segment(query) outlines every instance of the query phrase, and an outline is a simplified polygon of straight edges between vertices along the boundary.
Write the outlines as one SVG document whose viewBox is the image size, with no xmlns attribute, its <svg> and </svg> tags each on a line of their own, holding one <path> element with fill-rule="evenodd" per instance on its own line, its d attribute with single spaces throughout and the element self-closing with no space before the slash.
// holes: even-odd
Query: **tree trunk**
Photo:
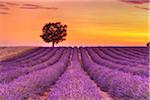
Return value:
<svg viewBox="0 0 150 100">
<path fill-rule="evenodd" d="M 53 48 L 55 43 L 55 42 L 53 40 L 52 45 Z"/>
</svg>

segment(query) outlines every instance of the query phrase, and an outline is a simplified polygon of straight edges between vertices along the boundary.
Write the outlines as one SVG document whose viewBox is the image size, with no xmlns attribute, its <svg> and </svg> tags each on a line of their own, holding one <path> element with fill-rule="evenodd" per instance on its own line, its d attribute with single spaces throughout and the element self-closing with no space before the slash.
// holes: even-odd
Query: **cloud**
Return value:
<svg viewBox="0 0 150 100">
<path fill-rule="evenodd" d="M 11 9 L 10 5 L 11 6 L 19 6 L 19 4 L 12 2 L 0 1 L 0 15 L 6 15 L 10 14 L 9 11 L 9 9 Z"/>
<path fill-rule="evenodd" d="M 29 4 L 24 4 L 19 8 L 26 9 L 40 9 L 53 10 L 57 10 L 59 8 L 53 7 L 46 7 L 41 5 Z"/>
<path fill-rule="evenodd" d="M 53 7 L 47 7 L 42 5 L 38 5 L 30 3 L 21 4 L 17 3 L 11 2 L 0 1 L 0 9 L 8 10 L 9 8 L 6 6 L 18 6 L 22 9 L 39 9 L 52 10 L 56 10 L 59 8 Z"/>
<path fill-rule="evenodd" d="M 0 12 L 0 16 L 2 13 L 2 15 L 6 15 L 10 13 L 7 12 Z"/>
<path fill-rule="evenodd" d="M 9 10 L 9 9 L 5 4 L 1 3 L 0 4 L 0 11 L 4 11 Z M 4 12 L 1 13 L 3 14 Z"/>
<path fill-rule="evenodd" d="M 29 7 L 28 7 L 23 6 L 19 8 L 23 9 L 38 9 L 38 7 Z"/>
<path fill-rule="evenodd" d="M 138 8 L 144 10 L 148 10 L 149 12 L 150 8 L 143 7 L 135 6 L 133 7 Z"/>
<path fill-rule="evenodd" d="M 9 8 L 7 7 L 0 7 L 1 10 L 9 10 Z"/>
<path fill-rule="evenodd" d="M 34 6 L 38 7 L 41 5 L 29 4 L 23 4 L 23 6 L 31 6 L 34 7 L 32 6 L 36 7 Z"/>
<path fill-rule="evenodd" d="M 0 7 L 5 7 L 6 5 L 0 3 Z"/>
<path fill-rule="evenodd" d="M 24 5 L 19 8 L 26 9 L 38 9 L 42 7 L 40 5 L 30 4 L 22 4 Z"/>
<path fill-rule="evenodd" d="M 13 2 L 9 2 L 1 1 L 0 2 L 1 3 L 12 6 L 19 6 L 19 4 Z"/>
<path fill-rule="evenodd" d="M 143 4 L 150 3 L 150 0 L 119 0 L 122 2 L 127 3 L 140 5 Z M 136 8 L 144 10 L 148 10 L 146 11 L 150 10 L 150 8 L 137 6 L 133 6 Z"/>
<path fill-rule="evenodd" d="M 42 9 L 53 10 L 57 10 L 59 8 L 53 7 L 41 7 Z"/>
<path fill-rule="evenodd" d="M 122 2 L 134 4 L 140 4 L 149 3 L 150 1 L 150 0 L 119 0 Z"/>
<path fill-rule="evenodd" d="M 17 8 L 24 9 L 30 9 L 28 10 L 32 9 L 30 10 L 34 9 L 32 10 L 37 9 L 50 10 L 56 10 L 59 8 L 53 7 L 47 7 L 42 5 L 38 5 L 30 3 L 21 4 L 21 3 L 10 2 L 0 1 L 0 15 L 4 15 L 9 14 L 9 11 L 11 8 L 16 6 Z"/>
</svg>

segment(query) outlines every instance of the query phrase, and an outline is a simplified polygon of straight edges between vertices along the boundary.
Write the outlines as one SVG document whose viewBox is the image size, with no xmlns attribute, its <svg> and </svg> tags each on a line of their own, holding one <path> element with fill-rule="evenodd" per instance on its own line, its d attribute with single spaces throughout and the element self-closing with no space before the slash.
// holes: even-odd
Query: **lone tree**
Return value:
<svg viewBox="0 0 150 100">
<path fill-rule="evenodd" d="M 147 47 L 150 47 L 150 42 L 148 42 L 147 45 Z"/>
<path fill-rule="evenodd" d="M 58 43 L 63 41 L 67 39 L 64 38 L 67 36 L 67 25 L 63 25 L 59 22 L 53 23 L 48 22 L 50 23 L 48 23 L 44 26 L 42 30 L 43 34 L 39 36 L 44 40 L 44 41 L 48 43 L 51 42 L 52 42 L 52 43 L 53 48 L 55 44 L 59 44 Z"/>
</svg>

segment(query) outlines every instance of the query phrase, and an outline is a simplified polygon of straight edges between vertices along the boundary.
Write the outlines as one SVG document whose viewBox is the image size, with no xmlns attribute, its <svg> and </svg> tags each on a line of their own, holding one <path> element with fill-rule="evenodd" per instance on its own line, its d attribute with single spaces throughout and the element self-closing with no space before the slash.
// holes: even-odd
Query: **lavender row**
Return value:
<svg viewBox="0 0 150 100">
<path fill-rule="evenodd" d="M 70 54 L 70 50 L 66 49 L 63 55 L 58 62 L 53 65 L 42 70 L 39 70 L 31 73 L 27 75 L 22 76 L 15 80 L 9 84 L 5 85 L 0 85 L 0 98 L 3 100 L 23 100 L 28 97 L 28 96 L 33 95 L 39 92 L 44 91 L 42 90 L 46 88 L 45 87 L 52 85 L 65 70 L 68 64 L 68 62 Z"/>
<path fill-rule="evenodd" d="M 122 48 L 122 51 L 117 50 L 117 47 L 116 49 L 114 48 L 107 48 L 108 50 L 118 55 L 126 58 L 127 59 L 132 59 L 133 61 L 138 60 L 140 59 L 138 58 L 133 57 L 135 56 L 127 55 L 127 53 L 124 53 Z"/>
<path fill-rule="evenodd" d="M 31 56 L 35 54 L 35 53 L 40 51 L 45 49 L 43 48 L 37 47 L 39 48 L 32 49 L 32 50 L 22 54 L 9 59 L 7 59 L 1 62 L 4 63 L 16 61 L 18 60 L 19 61 L 21 59 L 23 59 L 29 56 Z"/>
<path fill-rule="evenodd" d="M 111 52 L 115 53 L 116 54 L 125 58 L 126 59 L 136 62 L 140 62 L 141 64 L 145 64 L 145 59 L 134 58 L 136 57 L 133 58 L 133 56 L 130 56 L 124 53 L 120 52 L 116 51 L 118 50 L 110 49 L 111 48 L 107 49 Z"/>
<path fill-rule="evenodd" d="M 148 47 L 138 48 L 140 47 L 136 48 L 133 48 L 133 50 L 141 53 L 148 53 Z"/>
<path fill-rule="evenodd" d="M 134 60 L 133 62 L 132 59 L 129 59 L 119 55 L 110 50 L 109 50 L 106 48 L 99 48 L 99 50 L 103 52 L 109 56 L 113 58 L 111 59 L 118 59 L 122 61 L 129 62 L 131 64 L 142 64 L 139 62 Z"/>
<path fill-rule="evenodd" d="M 10 48 L 12 47 L 7 47 L 5 51 L 5 48 L 2 52 L 2 50 L 0 50 L 0 55 L 5 56 L 6 56 L 10 55 L 8 58 L 6 57 L 8 59 L 4 59 L 0 61 L 0 63 L 5 62 L 11 61 L 13 59 L 17 59 L 19 57 L 25 56 L 25 55 L 33 52 L 37 50 L 38 50 L 38 48 L 28 47 L 29 48 L 25 47 L 22 47 L 18 48 L 20 47 L 16 47 Z M 14 54 L 15 55 L 13 55 L 13 54 Z M 16 56 L 16 54 L 17 54 L 17 55 Z M 11 55 L 11 54 L 12 54 L 12 55 Z"/>
<path fill-rule="evenodd" d="M 103 59 L 108 60 L 114 63 L 117 63 L 121 65 L 134 66 L 138 65 L 136 64 L 138 63 L 130 63 L 130 62 L 118 59 L 117 59 L 114 57 L 109 55 L 108 53 L 111 53 L 106 51 L 107 52 L 102 52 L 104 51 L 100 49 L 102 48 L 93 48 L 94 51 Z"/>
<path fill-rule="evenodd" d="M 50 58 L 56 53 L 56 49 L 52 49 L 54 50 L 51 50 L 51 52 L 46 51 L 46 52 L 41 53 L 42 55 L 42 57 L 39 57 L 33 60 L 34 59 L 28 59 L 28 62 L 27 63 L 23 62 L 25 63 L 20 62 L 22 63 L 17 62 L 19 63 L 17 64 L 1 64 L 2 67 L 0 69 L 0 73 L 6 71 L 10 70 L 8 71 L 19 68 L 30 67 L 35 66 L 44 62 L 45 61 L 46 61 Z"/>
<path fill-rule="evenodd" d="M 49 93 L 49 100 L 68 99 L 75 99 L 88 100 L 90 99 L 95 100 L 100 100 L 101 98 L 101 92 L 99 88 L 96 85 L 88 76 L 83 70 L 79 61 L 79 58 L 77 48 L 74 48 L 72 54 L 71 64 L 70 64 L 65 72 L 56 83 L 51 89 L 51 91 Z"/>
<path fill-rule="evenodd" d="M 131 54 L 126 51 L 124 49 L 115 48 L 115 49 L 114 48 L 109 48 L 109 50 L 114 51 L 116 53 L 123 56 L 123 57 L 129 58 L 129 59 L 139 59 L 139 58 L 136 57 L 136 58 L 134 54 Z M 140 59 L 141 59 L 141 58 Z"/>
<path fill-rule="evenodd" d="M 108 60 L 114 63 L 121 64 L 119 65 L 124 65 L 130 67 L 142 68 L 143 70 L 143 68 L 147 70 L 149 70 L 148 66 L 146 65 L 145 65 L 138 63 L 131 63 L 128 61 L 118 59 L 112 58 L 114 57 L 107 54 L 111 52 L 105 52 L 105 53 L 100 49 L 102 48 L 97 49 L 99 48 L 93 48 L 94 51 L 103 59 Z"/>
<path fill-rule="evenodd" d="M 38 55 L 37 55 L 34 57 L 32 57 L 28 59 L 26 59 L 22 61 L 10 63 L 10 62 L 5 63 L 1 64 L 0 65 L 3 66 L 4 69 L 7 68 L 10 68 L 11 69 L 13 65 L 15 68 L 21 67 L 32 66 L 33 66 L 39 63 L 41 63 L 41 60 L 38 58 L 41 58 L 45 56 L 45 54 L 47 54 L 50 50 L 48 52 L 48 49 L 44 51 Z M 0 69 L 0 71 L 1 73 L 1 70 L 4 70 L 2 69 Z M 53 51 L 52 49 L 51 51 Z"/>
<path fill-rule="evenodd" d="M 16 62 L 17 61 L 13 62 L 8 62 L 3 65 L 12 65 L 23 64 L 33 62 L 39 58 L 43 57 L 43 56 L 49 52 L 50 52 L 54 49 L 45 49 L 45 50 L 36 54 L 36 55 L 26 59 L 21 60 Z M 29 53 L 29 55 L 30 55 L 30 54 Z"/>
<path fill-rule="evenodd" d="M 105 60 L 98 56 L 92 49 L 93 48 L 87 48 L 87 50 L 89 54 L 90 55 L 92 60 L 98 64 L 99 64 L 105 67 L 112 68 L 110 69 L 115 69 L 119 71 L 124 71 L 122 72 L 130 73 L 134 75 L 139 75 L 145 77 L 149 77 L 149 71 L 148 70 L 144 68 L 132 67 L 126 65 L 122 65 L 115 63 L 113 63 L 107 60 Z"/>
<path fill-rule="evenodd" d="M 51 56 L 45 60 L 45 62 L 38 64 L 34 66 L 26 67 L 18 68 L 11 70 L 7 69 L 9 70 L 5 72 L 1 72 L 0 75 L 1 76 L 0 79 L 0 83 L 1 83 L 5 84 L 10 82 L 15 79 L 23 75 L 25 75 L 37 70 L 40 70 L 48 67 L 49 66 L 50 66 L 58 61 L 61 56 L 62 56 L 63 52 L 63 48 L 57 51 L 57 54 L 56 54 L 51 57 Z M 47 53 L 47 57 L 49 54 L 50 53 Z M 51 52 L 50 55 L 52 55 Z"/>
<path fill-rule="evenodd" d="M 148 52 L 148 48 L 145 48 L 145 52 L 146 50 L 145 54 L 144 52 L 139 52 L 134 49 L 129 48 L 125 48 L 127 51 L 137 55 L 143 56 L 147 56 Z"/>
<path fill-rule="evenodd" d="M 147 54 L 148 52 L 148 47 L 146 46 L 144 47 L 116 47 L 119 48 L 124 48 L 130 50 L 132 50 L 139 53 L 143 54 Z"/>
<path fill-rule="evenodd" d="M 25 62 L 24 63 L 30 60 L 31 59 L 38 58 L 36 57 L 41 56 L 39 54 L 43 53 L 49 50 L 45 48 L 42 48 L 37 51 L 33 53 L 30 53 L 26 54 L 26 56 L 25 57 L 21 56 L 20 58 L 19 56 L 17 57 L 21 59 L 15 59 L 15 58 L 11 60 L 13 61 L 8 61 L 1 64 L 5 65 L 12 64 L 10 65 L 15 64 L 13 65 L 21 63 Z"/>
<path fill-rule="evenodd" d="M 123 48 L 119 47 L 117 47 L 113 49 L 116 49 L 114 50 L 120 49 L 121 51 L 125 51 L 130 54 L 132 55 L 133 54 L 136 56 L 140 56 L 147 55 L 148 51 L 148 48 L 146 47 L 144 47 L 143 51 L 145 52 L 140 52 L 136 51 L 142 49 L 139 47 L 135 48 L 136 47 L 121 47 Z"/>
<path fill-rule="evenodd" d="M 113 96 L 118 98 L 122 100 L 149 100 L 149 83 L 147 78 L 142 78 L 138 76 L 134 76 L 127 73 L 122 72 L 115 70 L 104 67 L 102 66 L 104 65 L 98 65 L 92 62 L 92 61 L 88 55 L 87 54 L 86 49 L 85 51 L 82 47 L 81 50 L 81 55 L 83 63 L 83 65 L 84 69 L 88 72 L 92 79 L 94 79 L 103 90 L 108 92 Z"/>
<path fill-rule="evenodd" d="M 14 57 L 10 59 L 7 59 L 1 62 L 2 64 L 9 63 L 17 62 L 22 61 L 25 59 L 27 59 L 33 57 L 39 53 L 40 52 L 44 51 L 46 49 L 44 48 L 35 48 L 37 49 L 33 49 L 33 50 L 18 56 Z"/>
<path fill-rule="evenodd" d="M 142 56 L 136 55 L 131 52 L 128 52 L 124 50 L 120 49 L 120 51 L 117 47 L 116 53 L 117 51 L 118 53 L 121 52 L 119 53 L 125 56 L 127 56 L 131 59 L 138 61 L 142 64 L 144 65 L 148 65 L 148 55 L 149 54 L 145 53 L 147 55 Z"/>
<path fill-rule="evenodd" d="M 134 53 L 133 51 L 131 52 L 130 48 L 129 50 L 128 49 L 125 49 L 125 48 L 123 49 L 122 48 L 116 48 L 116 51 L 121 52 L 121 53 L 124 53 L 130 57 L 132 58 L 144 59 L 145 56 L 142 55 L 140 55 L 139 54 L 138 55 Z M 130 50 L 130 51 L 129 50 Z"/>
</svg>

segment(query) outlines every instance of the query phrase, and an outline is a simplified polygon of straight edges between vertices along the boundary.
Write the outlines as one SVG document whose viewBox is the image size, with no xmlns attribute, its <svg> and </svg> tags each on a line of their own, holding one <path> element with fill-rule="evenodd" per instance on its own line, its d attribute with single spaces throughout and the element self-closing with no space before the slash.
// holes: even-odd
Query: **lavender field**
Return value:
<svg viewBox="0 0 150 100">
<path fill-rule="evenodd" d="M 0 100 L 149 100 L 150 93 L 149 90 L 149 47 L 78 47 L 57 47 L 53 48 L 49 47 L 38 47 L 28 51 L 21 55 L 16 56 L 12 58 L 3 60 L 0 61 Z"/>
</svg>

